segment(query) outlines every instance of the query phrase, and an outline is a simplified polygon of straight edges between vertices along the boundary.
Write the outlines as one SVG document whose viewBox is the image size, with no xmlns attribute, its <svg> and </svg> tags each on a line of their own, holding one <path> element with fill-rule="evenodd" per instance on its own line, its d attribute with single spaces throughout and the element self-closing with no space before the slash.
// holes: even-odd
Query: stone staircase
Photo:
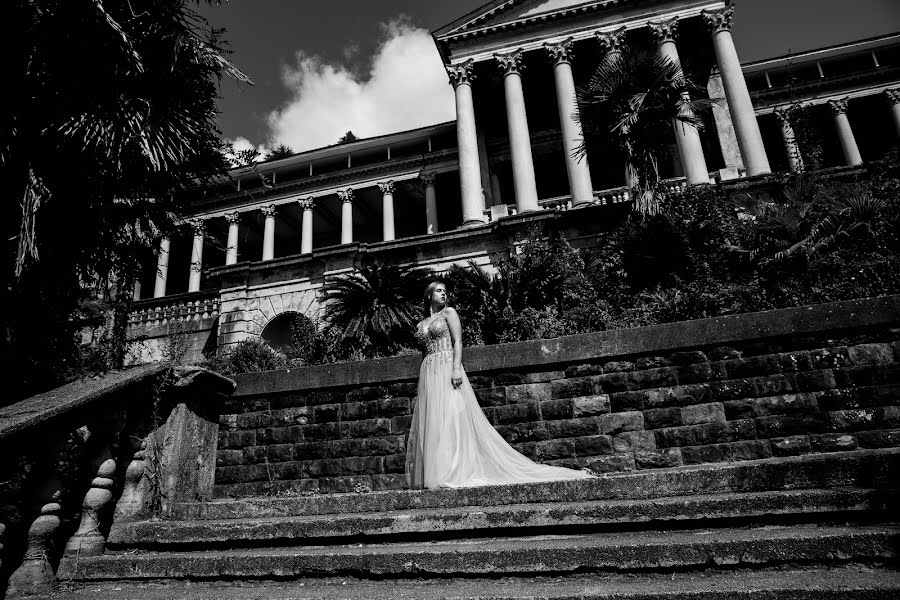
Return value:
<svg viewBox="0 0 900 600">
<path fill-rule="evenodd" d="M 900 478 L 900 449 L 837 453 L 612 474 L 588 480 L 480 488 L 229 499 L 177 505 L 174 519 L 115 524 L 103 556 L 66 558 L 59 568 L 64 597 L 74 600 L 202 598 L 233 599 L 341 598 L 646 599 L 884 599 L 900 597 L 900 532 L 895 489 Z"/>
</svg>

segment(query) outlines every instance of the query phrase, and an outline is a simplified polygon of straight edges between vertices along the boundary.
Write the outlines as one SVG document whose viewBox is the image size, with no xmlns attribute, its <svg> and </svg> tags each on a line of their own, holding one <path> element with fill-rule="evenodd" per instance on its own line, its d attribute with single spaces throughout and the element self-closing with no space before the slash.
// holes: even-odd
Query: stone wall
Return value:
<svg viewBox="0 0 900 600">
<path fill-rule="evenodd" d="M 810 307 L 466 350 L 465 360 L 473 386 L 488 419 L 517 450 L 537 461 L 606 472 L 755 459 L 811 453 L 900 446 L 900 296 Z M 310 492 L 347 492 L 361 484 L 378 490 L 403 488 L 406 439 L 415 399 L 416 356 L 349 365 L 336 365 L 242 376 L 221 420 L 216 479 L 217 496 Z"/>
</svg>

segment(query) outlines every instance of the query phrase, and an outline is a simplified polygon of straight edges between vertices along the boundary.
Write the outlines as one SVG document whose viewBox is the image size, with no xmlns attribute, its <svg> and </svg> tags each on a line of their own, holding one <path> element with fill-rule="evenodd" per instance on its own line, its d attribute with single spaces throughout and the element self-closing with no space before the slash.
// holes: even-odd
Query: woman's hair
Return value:
<svg viewBox="0 0 900 600">
<path fill-rule="evenodd" d="M 428 316 L 430 312 L 431 301 L 435 290 L 439 285 L 444 285 L 443 281 L 435 280 L 428 284 L 424 292 L 424 303 L 423 307 L 425 315 Z"/>
</svg>

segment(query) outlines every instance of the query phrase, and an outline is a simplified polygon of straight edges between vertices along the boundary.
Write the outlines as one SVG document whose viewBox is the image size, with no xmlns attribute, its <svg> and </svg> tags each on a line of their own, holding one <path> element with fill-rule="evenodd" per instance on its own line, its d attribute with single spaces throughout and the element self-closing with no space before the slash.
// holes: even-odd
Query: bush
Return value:
<svg viewBox="0 0 900 600">
<path fill-rule="evenodd" d="M 233 347 L 208 358 L 205 367 L 227 376 L 245 373 L 275 370 L 286 368 L 289 364 L 285 356 L 276 352 L 264 341 L 257 339 L 249 339 L 238 343 Z"/>
</svg>

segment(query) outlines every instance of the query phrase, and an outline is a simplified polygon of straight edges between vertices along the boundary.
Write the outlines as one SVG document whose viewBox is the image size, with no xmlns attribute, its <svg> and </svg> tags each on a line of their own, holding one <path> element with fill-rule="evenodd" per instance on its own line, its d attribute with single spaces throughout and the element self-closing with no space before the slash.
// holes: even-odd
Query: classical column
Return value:
<svg viewBox="0 0 900 600">
<path fill-rule="evenodd" d="M 578 110 L 576 92 L 571 64 L 573 40 L 570 38 L 557 43 L 544 45 L 553 63 L 555 83 L 568 178 L 573 206 L 580 206 L 594 203 L 593 189 L 587 156 L 584 152 L 579 156 L 578 146 L 583 141 L 583 131 L 577 118 Z"/>
<path fill-rule="evenodd" d="M 274 259 L 275 233 L 275 220 L 276 208 L 274 204 L 271 204 L 262 208 L 261 210 L 265 218 L 263 244 L 262 260 L 266 261 Z"/>
<path fill-rule="evenodd" d="M 756 175 L 770 173 L 771 171 L 753 106 L 730 30 L 733 24 L 733 6 L 729 5 L 725 8 L 705 11 L 702 14 L 711 32 L 716 60 L 721 75 L 726 98 L 731 114 L 739 146 L 748 175 Z"/>
<path fill-rule="evenodd" d="M 474 108 L 472 93 L 473 63 L 471 59 L 463 63 L 446 67 L 450 81 L 455 91 L 457 123 L 458 157 L 461 192 L 463 225 L 477 225 L 484 222 L 484 197 L 482 189 Z"/>
<path fill-rule="evenodd" d="M 390 180 L 378 184 L 380 190 L 383 196 L 383 241 L 390 241 L 395 239 L 394 206 L 394 201 L 393 196 L 395 189 L 394 181 Z"/>
<path fill-rule="evenodd" d="M 302 211 L 301 234 L 301 254 L 307 254 L 312 252 L 313 248 L 313 219 L 314 197 L 308 197 L 299 201 Z"/>
<path fill-rule="evenodd" d="M 774 114 L 780 125 L 783 139 L 789 163 L 789 167 L 792 172 L 800 172 L 804 170 L 803 160 L 800 151 L 791 122 L 791 108 L 778 108 L 774 110 Z"/>
<path fill-rule="evenodd" d="M 354 192 L 352 188 L 337 192 L 342 202 L 341 215 L 341 244 L 348 244 L 353 242 L 352 205 L 354 198 Z"/>
<path fill-rule="evenodd" d="M 693 185 L 709 183 L 709 173 L 698 129 L 694 124 L 677 119 L 673 119 L 673 127 L 678 151 L 682 167 L 688 183 Z M 660 56 L 682 70 L 679 53 L 675 42 L 678 20 L 674 18 L 663 22 L 655 22 L 647 23 L 658 44 Z M 682 107 L 683 117 L 690 119 L 695 116 L 689 107 Z M 685 89 L 683 96 L 686 101 L 690 100 L 689 93 Z"/>
<path fill-rule="evenodd" d="M 836 127 L 847 166 L 854 166 L 862 164 L 862 158 L 846 112 L 847 108 L 848 98 L 830 100 L 828 103 L 833 113 Z"/>
<path fill-rule="evenodd" d="M 900 136 L 900 88 L 887 90 L 886 89 L 885 94 L 891 107 L 894 124 L 897 131 L 898 136 Z"/>
<path fill-rule="evenodd" d="M 239 226 L 240 216 L 238 212 L 226 213 L 225 217 L 228 224 L 228 237 L 227 242 L 225 264 L 230 265 L 236 264 L 238 259 Z"/>
<path fill-rule="evenodd" d="M 168 237 L 163 237 L 160 241 L 154 291 L 154 298 L 159 298 L 166 295 L 166 287 L 168 270 L 170 246 L 170 241 Z"/>
<path fill-rule="evenodd" d="M 539 210 L 538 200 L 531 145 L 521 78 L 522 49 L 506 54 L 495 54 L 494 56 L 503 74 L 510 147 L 516 203 L 520 213 Z"/>
<path fill-rule="evenodd" d="M 203 262 L 202 262 L 205 227 L 202 220 L 195 220 L 190 223 L 194 233 L 192 246 L 188 292 L 196 292 L 200 290 Z"/>
<path fill-rule="evenodd" d="M 624 26 L 614 30 L 603 32 L 597 32 L 595 35 L 601 47 L 605 52 L 603 61 L 607 63 L 618 60 L 621 55 L 621 49 L 625 41 L 626 28 Z"/>
<path fill-rule="evenodd" d="M 439 231 L 437 215 L 436 196 L 436 191 L 435 187 L 436 181 L 436 173 L 433 172 L 421 173 L 421 179 L 425 187 L 426 224 L 426 234 L 433 234 Z"/>
</svg>

